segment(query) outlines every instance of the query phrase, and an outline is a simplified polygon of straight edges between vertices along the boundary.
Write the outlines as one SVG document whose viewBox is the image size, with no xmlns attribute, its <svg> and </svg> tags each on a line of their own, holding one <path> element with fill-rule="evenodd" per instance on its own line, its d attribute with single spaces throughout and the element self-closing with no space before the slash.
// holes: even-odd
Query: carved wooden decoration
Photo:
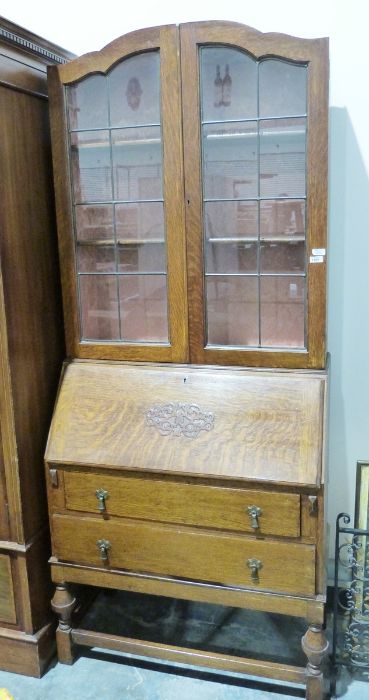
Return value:
<svg viewBox="0 0 369 700">
<path fill-rule="evenodd" d="M 209 431 L 213 429 L 214 425 L 214 417 L 212 413 L 202 410 L 197 404 L 175 403 L 170 403 L 162 405 L 156 405 L 150 408 L 146 414 L 146 421 L 148 426 L 156 428 L 160 434 L 166 436 L 170 435 L 177 436 L 183 436 L 189 438 L 197 438 L 199 434 L 202 430 Z"/>
</svg>

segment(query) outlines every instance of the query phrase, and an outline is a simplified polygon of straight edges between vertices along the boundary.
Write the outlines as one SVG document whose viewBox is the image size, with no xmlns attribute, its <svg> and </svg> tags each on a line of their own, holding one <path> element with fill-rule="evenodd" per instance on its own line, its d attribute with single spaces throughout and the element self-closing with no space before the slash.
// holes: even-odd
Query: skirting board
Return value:
<svg viewBox="0 0 369 700">
<path fill-rule="evenodd" d="M 55 623 L 51 622 L 33 635 L 29 635 L 25 633 L 4 628 L 0 628 L 0 670 L 11 672 L 34 677 L 40 678 L 47 669 L 49 664 L 55 653 Z"/>
</svg>

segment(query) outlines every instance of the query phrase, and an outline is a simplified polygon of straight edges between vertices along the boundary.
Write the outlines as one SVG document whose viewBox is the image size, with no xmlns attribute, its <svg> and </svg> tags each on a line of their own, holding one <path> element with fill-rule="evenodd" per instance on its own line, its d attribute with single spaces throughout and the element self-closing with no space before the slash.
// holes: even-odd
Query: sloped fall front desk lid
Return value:
<svg viewBox="0 0 369 700">
<path fill-rule="evenodd" d="M 319 485 L 321 476 L 324 414 L 325 373 L 305 373 L 152 366 L 135 366 L 116 363 L 74 361 L 66 367 L 61 384 L 51 427 L 46 455 L 47 462 L 55 463 L 115 467 L 211 477 L 232 478 L 302 485 Z"/>
</svg>

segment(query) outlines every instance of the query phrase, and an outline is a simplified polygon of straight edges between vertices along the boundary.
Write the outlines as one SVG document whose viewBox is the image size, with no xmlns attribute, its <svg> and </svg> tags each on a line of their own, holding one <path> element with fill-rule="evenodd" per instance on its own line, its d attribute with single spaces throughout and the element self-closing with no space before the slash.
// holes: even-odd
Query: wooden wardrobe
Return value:
<svg viewBox="0 0 369 700">
<path fill-rule="evenodd" d="M 46 75 L 46 64 L 64 63 L 72 55 L 6 20 L 0 19 L 0 379 L 0 669 L 36 676 L 40 676 L 54 651 L 54 627 L 50 613 L 48 567 L 49 541 L 43 469 L 43 452 L 62 359 L 64 355 L 64 339 L 59 290 L 59 280 L 53 198 Z"/>
</svg>

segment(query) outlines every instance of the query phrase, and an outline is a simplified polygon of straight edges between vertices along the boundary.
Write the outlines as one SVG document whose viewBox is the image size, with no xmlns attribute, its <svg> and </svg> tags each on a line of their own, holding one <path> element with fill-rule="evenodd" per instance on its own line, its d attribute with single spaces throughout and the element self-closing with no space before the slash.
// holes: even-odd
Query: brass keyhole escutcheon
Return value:
<svg viewBox="0 0 369 700">
<path fill-rule="evenodd" d="M 98 509 L 101 513 L 106 511 L 106 504 L 105 502 L 109 495 L 107 491 L 103 489 L 99 488 L 100 489 L 97 489 L 95 493 L 98 500 Z"/>
<path fill-rule="evenodd" d="M 253 505 L 247 507 L 247 511 L 250 517 L 251 523 L 251 527 L 254 529 L 259 529 L 260 525 L 258 519 L 262 513 L 262 509 L 257 506 Z"/>
<path fill-rule="evenodd" d="M 108 553 L 110 548 L 111 550 L 111 546 L 110 542 L 104 539 L 102 539 L 97 541 L 97 546 L 100 552 L 100 556 L 102 561 L 107 561 L 109 556 Z"/>
<path fill-rule="evenodd" d="M 251 558 L 247 560 L 247 565 L 251 570 L 251 578 L 253 582 L 258 582 L 259 580 L 259 571 L 262 567 L 262 562 L 259 560 L 255 558 Z"/>
</svg>

